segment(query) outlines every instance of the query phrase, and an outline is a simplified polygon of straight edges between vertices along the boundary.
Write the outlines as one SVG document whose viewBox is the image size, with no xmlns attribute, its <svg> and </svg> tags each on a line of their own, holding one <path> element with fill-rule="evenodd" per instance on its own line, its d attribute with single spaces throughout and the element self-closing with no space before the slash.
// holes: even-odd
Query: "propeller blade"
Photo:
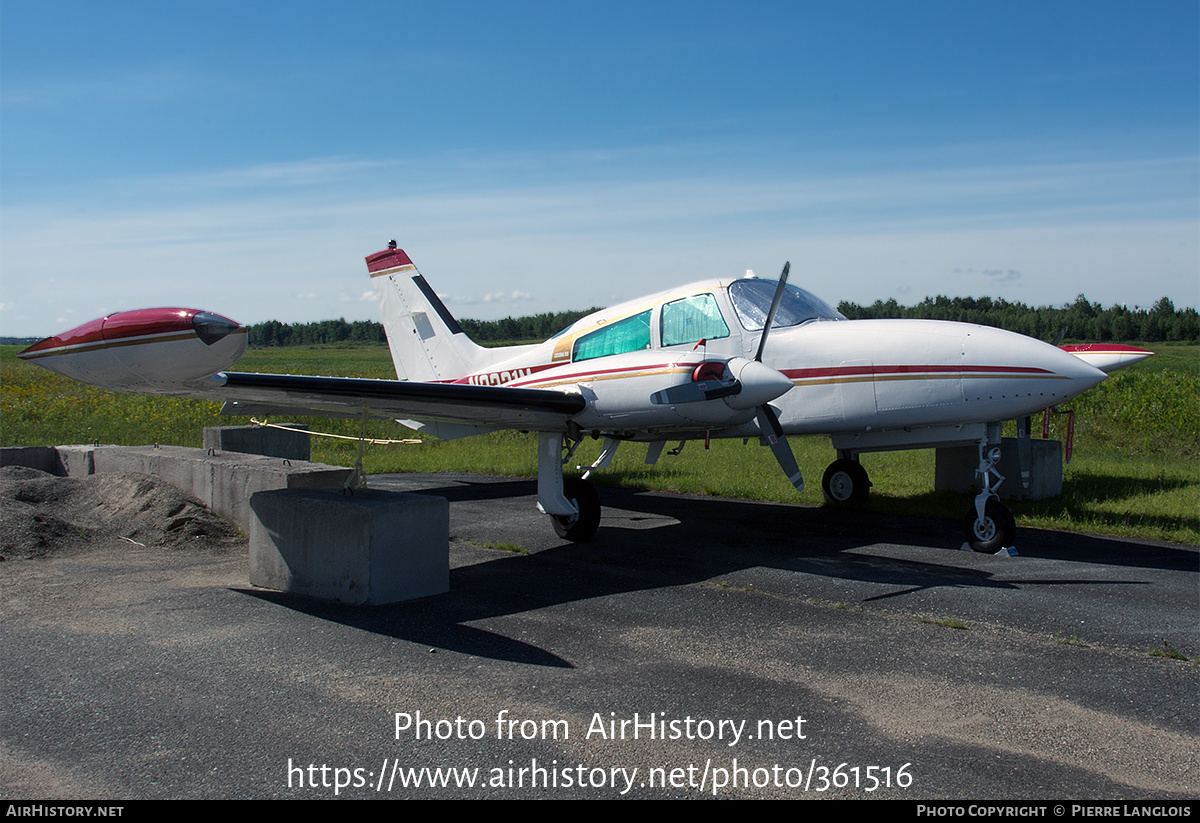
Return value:
<svg viewBox="0 0 1200 823">
<path fill-rule="evenodd" d="M 754 359 L 761 363 L 768 334 L 772 325 L 783 296 L 790 267 L 790 260 L 784 265 L 780 279 L 772 301 L 768 315 L 764 324 L 757 353 Z"/>
<path fill-rule="evenodd" d="M 804 482 L 796 461 L 773 408 L 765 404 L 757 408 L 757 417 L 760 430 L 770 446 L 773 453 L 788 479 L 799 493 L 804 489 Z"/>
</svg>

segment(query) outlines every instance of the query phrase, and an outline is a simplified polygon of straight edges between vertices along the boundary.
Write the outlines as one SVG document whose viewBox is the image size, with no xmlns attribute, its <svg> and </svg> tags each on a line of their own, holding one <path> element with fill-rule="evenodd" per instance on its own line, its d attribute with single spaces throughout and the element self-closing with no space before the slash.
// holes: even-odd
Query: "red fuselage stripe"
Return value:
<svg viewBox="0 0 1200 823">
<path fill-rule="evenodd" d="M 957 365 L 875 365 L 871 366 L 850 366 L 804 369 L 784 369 L 781 373 L 794 380 L 829 377 L 843 377 L 863 375 L 882 376 L 897 374 L 958 374 L 965 375 L 988 374 L 1003 375 L 1054 374 L 1048 370 L 1037 368 L 1010 366 Z"/>
<path fill-rule="evenodd" d="M 695 367 L 688 365 L 668 362 L 647 364 L 631 367 L 592 370 L 558 375 L 548 376 L 544 378 L 514 381 L 514 385 L 520 384 L 534 386 L 544 383 L 585 382 L 590 379 L 609 379 L 622 376 L 635 376 L 647 373 L 659 372 L 664 369 L 679 368 L 689 370 Z"/>
<path fill-rule="evenodd" d="M 968 365 L 876 365 L 872 366 L 847 366 L 801 369 L 785 369 L 780 372 L 794 381 L 824 381 L 841 378 L 879 379 L 883 380 L 903 378 L 918 379 L 927 376 L 931 379 L 961 377 L 975 378 L 992 376 L 1001 377 L 1056 377 L 1061 376 L 1047 369 L 1014 366 Z M 546 383 L 583 382 L 592 379 L 602 379 L 625 375 L 632 376 L 679 367 L 678 362 L 661 362 L 632 367 L 588 370 L 554 375 L 546 378 L 534 378 L 531 374 L 554 368 L 554 363 L 474 374 L 453 382 L 460 383 L 494 384 L 488 379 L 494 374 L 513 373 L 513 378 L 506 384 L 513 386 L 535 386 Z"/>
</svg>

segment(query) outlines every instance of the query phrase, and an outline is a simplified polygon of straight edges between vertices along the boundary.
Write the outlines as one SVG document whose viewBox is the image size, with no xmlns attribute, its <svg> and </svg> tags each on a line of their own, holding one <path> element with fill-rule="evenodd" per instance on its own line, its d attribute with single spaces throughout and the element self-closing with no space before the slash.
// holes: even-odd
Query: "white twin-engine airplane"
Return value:
<svg viewBox="0 0 1200 823">
<path fill-rule="evenodd" d="M 756 438 L 769 447 L 797 491 L 804 483 L 785 435 L 829 434 L 839 455 L 822 477 L 823 491 L 831 502 L 861 502 L 871 484 L 857 457 L 861 452 L 977 444 L 979 492 L 968 516 L 967 539 L 975 550 L 993 552 L 1014 542 L 1014 519 L 997 497 L 1000 424 L 1066 401 L 1104 380 L 1106 370 L 1149 356 L 1150 352 L 1126 346 L 1079 347 L 1076 353 L 1021 335 L 985 326 L 922 320 L 849 320 L 810 293 L 786 284 L 788 265 L 778 282 L 752 278 L 698 282 L 595 312 L 541 344 L 488 349 L 472 343 L 408 257 L 394 242 L 366 258 L 399 381 L 225 372 L 247 348 L 246 328 L 220 315 L 189 309 L 148 309 L 112 314 L 32 345 L 20 357 L 87 384 L 116 391 L 225 400 L 221 413 L 348 416 L 392 419 L 445 440 L 504 428 L 538 432 L 538 504 L 561 537 L 578 542 L 594 536 L 600 520 L 600 501 L 586 478 L 593 470 L 607 467 L 621 441 L 648 442 L 647 464 L 655 464 L 667 442 L 703 438 Z M 580 479 L 563 479 L 562 467 L 587 435 L 604 439 L 601 455 Z"/>
</svg>

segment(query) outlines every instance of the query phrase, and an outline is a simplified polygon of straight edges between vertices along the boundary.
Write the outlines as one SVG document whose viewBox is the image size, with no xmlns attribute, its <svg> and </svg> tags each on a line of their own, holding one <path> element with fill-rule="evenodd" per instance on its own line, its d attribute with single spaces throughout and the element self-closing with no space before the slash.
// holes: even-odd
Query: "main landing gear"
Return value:
<svg viewBox="0 0 1200 823">
<path fill-rule="evenodd" d="M 591 483 L 583 479 L 563 478 L 564 495 L 568 501 L 576 506 L 577 512 L 570 515 L 550 515 L 552 525 L 558 537 L 574 542 L 585 542 L 591 539 L 598 529 L 601 513 L 601 507 L 597 493 Z"/>
<path fill-rule="evenodd" d="M 842 457 L 831 464 L 826 470 L 822 479 L 822 487 L 826 500 L 835 504 L 860 504 L 866 501 L 871 484 L 866 471 L 857 460 L 846 457 Z"/>
<path fill-rule="evenodd" d="M 599 498 L 592 484 L 585 480 L 572 478 L 564 479 L 561 466 L 573 454 L 573 448 L 563 457 L 564 435 L 556 433 L 539 433 L 538 475 L 538 508 L 550 517 L 553 528 L 561 538 L 575 542 L 584 542 L 591 539 L 598 529 L 601 513 Z"/>
<path fill-rule="evenodd" d="M 1005 478 L 996 470 L 1001 454 L 999 446 L 988 447 L 987 440 L 980 440 L 979 445 L 980 460 L 976 473 L 981 489 L 965 518 L 964 525 L 967 544 L 974 551 L 984 553 L 995 553 L 1015 543 L 1015 519 L 1009 509 L 1000 502 L 996 489 Z M 991 482 L 994 474 L 995 482 Z"/>
</svg>

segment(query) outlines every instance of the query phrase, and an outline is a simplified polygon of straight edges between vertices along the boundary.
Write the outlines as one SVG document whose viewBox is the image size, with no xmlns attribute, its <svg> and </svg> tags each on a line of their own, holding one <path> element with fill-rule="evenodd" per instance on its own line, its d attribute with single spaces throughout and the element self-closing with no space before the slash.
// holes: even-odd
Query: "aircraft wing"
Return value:
<svg viewBox="0 0 1200 823">
<path fill-rule="evenodd" d="M 407 419 L 465 424 L 490 428 L 509 428 L 539 430 L 560 430 L 568 420 L 583 410 L 586 404 L 583 396 L 558 391 L 442 383 L 430 383 L 372 379 L 224 372 L 213 377 L 214 387 L 204 393 L 210 398 L 227 400 L 222 414 L 290 414 L 357 417 L 365 411 L 369 417 L 385 419 Z"/>
<path fill-rule="evenodd" d="M 587 404 L 581 395 L 556 390 L 373 379 L 224 372 L 247 348 L 246 328 L 222 316 L 194 309 L 160 308 L 114 313 L 34 344 L 17 356 L 80 382 L 114 391 L 223 400 L 225 414 L 274 414 L 369 417 L 455 424 L 477 428 L 505 428 L 558 431 Z"/>
</svg>

